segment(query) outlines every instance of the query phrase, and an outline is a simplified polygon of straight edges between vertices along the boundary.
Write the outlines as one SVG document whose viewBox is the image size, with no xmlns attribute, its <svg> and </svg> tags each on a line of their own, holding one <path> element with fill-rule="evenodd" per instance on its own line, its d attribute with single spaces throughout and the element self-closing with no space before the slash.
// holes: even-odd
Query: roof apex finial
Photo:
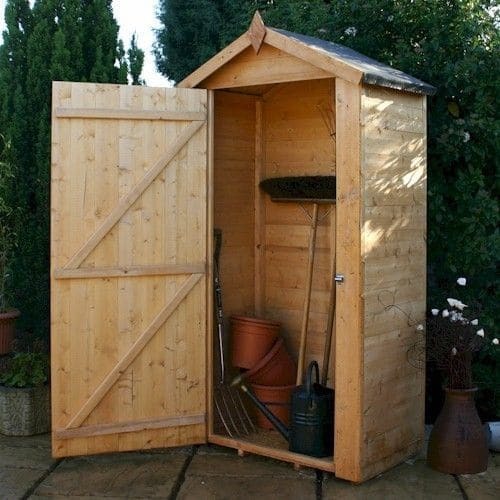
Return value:
<svg viewBox="0 0 500 500">
<path fill-rule="evenodd" d="M 247 34 L 254 49 L 255 53 L 258 53 L 266 35 L 266 28 L 261 16 L 258 10 L 256 10 L 251 23 L 247 32 Z"/>
</svg>

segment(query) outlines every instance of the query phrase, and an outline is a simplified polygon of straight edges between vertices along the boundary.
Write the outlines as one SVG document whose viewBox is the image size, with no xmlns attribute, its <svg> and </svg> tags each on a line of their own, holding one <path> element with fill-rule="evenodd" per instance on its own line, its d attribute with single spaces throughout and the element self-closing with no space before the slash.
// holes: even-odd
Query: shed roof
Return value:
<svg viewBox="0 0 500 500">
<path fill-rule="evenodd" d="M 285 35 L 291 39 L 304 44 L 316 51 L 325 53 L 334 59 L 341 60 L 362 72 L 362 80 L 364 83 L 397 89 L 421 94 L 434 95 L 437 89 L 431 85 L 401 71 L 385 64 L 379 62 L 345 46 L 318 38 L 274 28 L 267 28 Z"/>
<path fill-rule="evenodd" d="M 195 87 L 200 85 L 204 80 L 252 44 L 257 53 L 262 43 L 266 43 L 307 62 L 338 77 L 357 83 L 361 82 L 374 85 L 420 94 L 433 95 L 436 91 L 435 87 L 401 71 L 370 58 L 354 50 L 339 44 L 313 37 L 265 26 L 257 11 L 247 32 L 242 35 L 179 83 L 178 87 Z"/>
</svg>

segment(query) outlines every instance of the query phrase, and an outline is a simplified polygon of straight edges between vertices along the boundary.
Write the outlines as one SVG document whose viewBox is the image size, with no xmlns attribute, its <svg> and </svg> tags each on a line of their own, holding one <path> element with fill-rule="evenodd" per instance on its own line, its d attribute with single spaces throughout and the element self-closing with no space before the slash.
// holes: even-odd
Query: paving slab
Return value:
<svg viewBox="0 0 500 500">
<path fill-rule="evenodd" d="M 498 500 L 500 497 L 500 454 L 493 455 L 490 455 L 487 472 L 471 475 L 461 475 L 457 477 L 468 498 L 468 500 Z"/>
<path fill-rule="evenodd" d="M 420 500 L 424 499 L 443 500 L 462 500 L 463 496 L 457 482 L 453 476 L 444 474 L 434 471 L 427 466 L 424 460 L 418 460 L 406 462 L 371 480 L 359 485 L 354 485 L 344 481 L 338 480 L 331 476 L 323 483 L 324 500 L 332 499 L 339 500 L 388 500 Z"/>
<path fill-rule="evenodd" d="M 41 436 L 19 437 L 0 435 L 0 498 L 5 499 L 19 499 L 42 477 L 52 468 L 56 461 L 51 457 L 50 450 L 50 436 L 47 434 Z"/>
<path fill-rule="evenodd" d="M 189 476 L 184 482 L 177 497 L 178 500 L 222 500 L 289 499 L 312 500 L 316 499 L 314 481 L 309 478 L 290 478 L 266 476 L 262 477 L 223 477 L 208 476 L 204 477 L 196 476 Z"/>
<path fill-rule="evenodd" d="M 265 499 L 270 498 L 305 499 L 315 499 L 315 473 L 309 469 L 297 471 L 289 464 L 252 455 L 239 457 L 235 451 L 217 447 L 213 448 L 204 446 L 199 448 L 197 453 L 193 458 L 185 473 L 185 478 L 177 498 L 182 500 L 213 499 L 221 500 L 228 499 Z"/>
<path fill-rule="evenodd" d="M 0 498 L 3 500 L 15 500 L 22 498 L 25 494 L 36 482 L 41 477 L 42 473 L 41 471 L 33 469 L 13 468 L 2 468 L 0 471 Z"/>
<path fill-rule="evenodd" d="M 167 453 L 137 453 L 118 453 L 65 459 L 35 490 L 34 495 L 40 498 L 46 497 L 81 498 L 93 497 L 110 498 L 168 498 L 174 488 L 185 462 L 190 457 L 184 453 L 175 452 Z"/>
</svg>

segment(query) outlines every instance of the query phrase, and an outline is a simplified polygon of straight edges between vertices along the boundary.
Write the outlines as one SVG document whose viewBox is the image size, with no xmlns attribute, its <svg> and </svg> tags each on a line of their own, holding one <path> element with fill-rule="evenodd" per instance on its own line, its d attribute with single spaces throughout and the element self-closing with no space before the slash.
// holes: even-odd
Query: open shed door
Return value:
<svg viewBox="0 0 500 500">
<path fill-rule="evenodd" d="M 57 82 L 53 84 L 51 260 L 51 339 L 53 455 L 64 456 L 181 445 L 204 442 L 206 435 L 207 167 L 207 91 L 201 90 Z"/>
</svg>

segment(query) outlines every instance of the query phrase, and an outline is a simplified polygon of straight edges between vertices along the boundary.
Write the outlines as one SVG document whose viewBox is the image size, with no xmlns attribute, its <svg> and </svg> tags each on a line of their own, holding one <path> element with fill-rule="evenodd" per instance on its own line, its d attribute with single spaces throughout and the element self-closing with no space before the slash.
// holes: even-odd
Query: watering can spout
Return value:
<svg viewBox="0 0 500 500">
<path fill-rule="evenodd" d="M 275 416 L 248 388 L 246 385 L 242 384 L 240 386 L 241 390 L 245 392 L 252 401 L 259 409 L 264 415 L 285 439 L 288 443 L 289 439 L 289 429 L 284 425 L 282 421 Z M 235 378 L 232 383 L 233 384 L 238 377 Z"/>
</svg>

